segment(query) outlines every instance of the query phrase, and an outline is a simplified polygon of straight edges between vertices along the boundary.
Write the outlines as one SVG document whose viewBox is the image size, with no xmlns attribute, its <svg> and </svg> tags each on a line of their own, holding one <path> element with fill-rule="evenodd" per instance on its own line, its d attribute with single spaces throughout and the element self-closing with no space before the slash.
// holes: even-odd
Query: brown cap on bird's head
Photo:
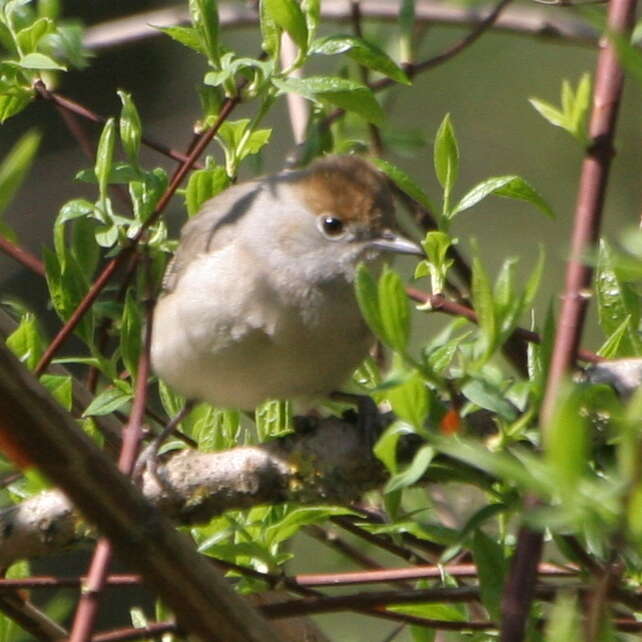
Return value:
<svg viewBox="0 0 642 642">
<path fill-rule="evenodd" d="M 396 227 L 394 213 L 394 205 L 386 177 L 369 162 L 358 156 L 327 156 L 316 161 L 298 174 L 296 184 L 304 201 L 313 214 L 317 215 L 330 212 L 340 217 L 347 223 L 360 223 L 376 229 Z"/>
</svg>

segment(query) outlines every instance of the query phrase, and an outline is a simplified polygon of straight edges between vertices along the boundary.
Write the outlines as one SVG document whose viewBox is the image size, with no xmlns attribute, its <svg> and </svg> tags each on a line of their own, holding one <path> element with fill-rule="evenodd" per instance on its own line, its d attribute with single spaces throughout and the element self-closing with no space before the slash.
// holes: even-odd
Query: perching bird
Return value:
<svg viewBox="0 0 642 642">
<path fill-rule="evenodd" d="M 378 265 L 386 252 L 422 254 L 421 248 L 396 232 L 393 201 L 385 179 L 367 160 L 354 156 L 330 156 L 314 162 L 309 168 L 281 173 L 234 186 L 205 203 L 201 211 L 184 226 L 178 250 L 165 275 L 162 294 L 154 310 L 152 363 L 156 373 L 176 391 L 188 398 L 210 402 L 217 406 L 250 410 L 266 399 L 287 399 L 308 403 L 340 388 L 366 355 L 374 340 L 361 316 L 354 292 L 355 269 L 359 262 Z"/>
</svg>

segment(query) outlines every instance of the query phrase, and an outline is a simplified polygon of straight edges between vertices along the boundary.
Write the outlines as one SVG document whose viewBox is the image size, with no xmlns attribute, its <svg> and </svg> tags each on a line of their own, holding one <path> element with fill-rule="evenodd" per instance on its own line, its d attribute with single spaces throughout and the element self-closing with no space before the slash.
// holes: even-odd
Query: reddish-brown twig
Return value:
<svg viewBox="0 0 642 642">
<path fill-rule="evenodd" d="M 424 564 L 428 563 L 428 560 L 409 549 L 398 545 L 386 536 L 378 535 L 371 533 L 355 524 L 350 517 L 344 516 L 336 516 L 331 518 L 331 521 L 349 532 L 390 553 L 410 562 Z"/>
<path fill-rule="evenodd" d="M 124 642 L 138 640 L 160 639 L 165 633 L 181 633 L 178 625 L 174 622 L 158 622 L 154 623 L 150 623 L 143 627 L 132 627 L 117 629 L 92 636 L 91 642 Z"/>
<path fill-rule="evenodd" d="M 135 396 L 129 420 L 123 431 L 122 445 L 118 465 L 120 471 L 127 476 L 132 474 L 139 451 L 142 438 L 142 427 L 147 399 L 147 384 L 150 372 L 150 353 L 153 319 L 153 304 L 149 295 L 146 304 L 146 314 L 145 335 L 138 365 Z M 104 589 L 113 553 L 112 546 L 109 540 L 103 537 L 98 540 L 90 566 L 86 582 L 79 600 L 69 642 L 88 642 L 93 632 L 98 612 L 100 597 Z M 148 281 L 148 291 L 150 286 Z"/>
<path fill-rule="evenodd" d="M 149 227 L 159 218 L 185 176 L 217 132 L 220 127 L 239 102 L 238 95 L 226 100 L 214 125 L 202 135 L 192 151 L 176 173 L 165 192 L 158 202 L 154 211 L 145 222 L 132 242 L 120 251 L 120 253 L 108 262 L 90 288 L 80 303 L 54 338 L 37 365 L 35 371 L 36 375 L 42 374 L 64 342 L 73 331 L 79 322 L 117 270 L 135 249 Z"/>
<path fill-rule="evenodd" d="M 466 36 L 443 52 L 431 58 L 421 62 L 408 65 L 405 65 L 404 70 L 410 77 L 440 65 L 463 51 L 475 42 L 486 31 L 493 25 L 503 10 L 513 0 L 501 0 L 487 16 L 469 32 Z M 394 80 L 387 77 L 367 85 L 374 91 L 380 91 L 396 84 Z M 337 109 L 324 119 L 326 124 L 332 123 L 339 118 L 344 115 L 345 111 L 341 109 Z"/>
<path fill-rule="evenodd" d="M 450 301 L 440 294 L 432 295 L 410 287 L 405 289 L 410 298 L 420 303 L 424 304 L 429 303 L 432 310 L 442 311 L 450 315 L 463 317 L 476 324 L 477 322 L 477 316 L 473 309 L 456 302 Z M 514 335 L 529 342 L 536 343 L 540 343 L 540 336 L 535 332 L 522 328 L 515 328 Z M 604 359 L 593 352 L 583 349 L 578 349 L 578 358 L 589 363 L 598 363 Z"/>
<path fill-rule="evenodd" d="M 34 88 L 40 97 L 53 103 L 62 113 L 67 112 L 83 118 L 97 124 L 105 124 L 108 118 L 97 113 L 82 105 L 70 99 L 55 92 L 49 91 L 42 81 L 36 81 Z M 146 136 L 141 136 L 141 142 L 148 147 L 166 156 L 182 163 L 187 162 L 188 156 Z M 81 145 L 86 153 L 93 154 L 93 150 L 85 143 Z M 85 136 L 79 136 L 79 142 L 85 140 Z M 193 167 L 199 166 L 196 162 Z M 70 129 L 73 127 L 70 123 Z"/>
<path fill-rule="evenodd" d="M 20 246 L 13 243 L 4 237 L 0 236 L 0 251 L 1 251 L 26 267 L 37 275 L 44 278 L 45 274 L 45 270 L 42 261 L 32 254 Z"/>
<path fill-rule="evenodd" d="M 396 582 L 426 578 L 441 578 L 444 574 L 460 578 L 477 578 L 477 567 L 472 564 L 456 564 L 454 565 L 420 565 L 402 568 L 393 568 L 337 573 L 315 574 L 299 574 L 294 578 L 298 584 L 306 586 L 340 586 L 389 582 Z M 548 564 L 541 564 L 537 570 L 540 575 L 548 577 L 572 577 L 578 574 L 578 569 L 566 568 Z"/>
</svg>

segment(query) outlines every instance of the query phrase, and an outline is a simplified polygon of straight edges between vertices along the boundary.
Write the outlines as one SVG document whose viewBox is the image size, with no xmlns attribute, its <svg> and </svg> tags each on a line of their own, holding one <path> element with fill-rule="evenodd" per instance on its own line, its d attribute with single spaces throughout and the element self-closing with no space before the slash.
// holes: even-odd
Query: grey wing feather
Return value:
<svg viewBox="0 0 642 642">
<path fill-rule="evenodd" d="M 182 230 L 179 246 L 164 275 L 162 285 L 163 294 L 167 294 L 173 291 L 191 259 L 201 253 L 214 251 L 230 242 L 234 234 L 232 224 L 245 214 L 260 191 L 260 182 L 254 181 L 231 187 L 203 204 L 200 212 L 186 223 Z"/>
</svg>

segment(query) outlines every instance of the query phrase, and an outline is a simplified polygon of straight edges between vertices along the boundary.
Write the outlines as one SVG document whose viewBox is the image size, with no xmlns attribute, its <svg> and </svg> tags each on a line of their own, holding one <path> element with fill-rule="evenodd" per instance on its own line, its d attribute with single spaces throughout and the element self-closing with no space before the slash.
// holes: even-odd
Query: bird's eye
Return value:
<svg viewBox="0 0 642 642">
<path fill-rule="evenodd" d="M 345 230 L 343 221 L 339 217 L 328 215 L 322 215 L 319 219 L 319 226 L 324 235 L 329 238 L 336 239 L 340 238 L 344 234 Z"/>
</svg>

